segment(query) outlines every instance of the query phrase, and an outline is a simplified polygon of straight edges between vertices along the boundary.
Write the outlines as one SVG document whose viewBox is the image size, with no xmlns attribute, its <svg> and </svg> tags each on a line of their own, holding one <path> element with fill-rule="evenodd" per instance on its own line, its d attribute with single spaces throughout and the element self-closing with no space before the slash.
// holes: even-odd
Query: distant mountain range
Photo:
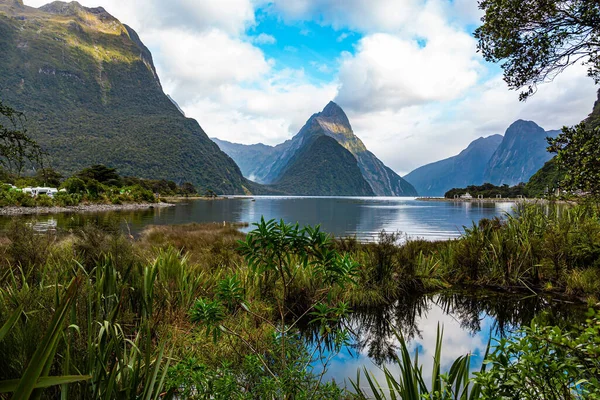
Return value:
<svg viewBox="0 0 600 400">
<path fill-rule="evenodd" d="M 92 164 L 104 164 L 117 168 L 120 174 L 148 178 L 173 180 L 179 183 L 190 181 L 201 191 L 208 190 L 228 194 L 260 193 L 267 189 L 245 179 L 237 165 L 211 141 L 196 121 L 185 117 L 177 105 L 163 91 L 153 63 L 152 55 L 132 28 L 123 24 L 102 8 L 86 8 L 77 3 L 53 2 L 38 9 L 25 6 L 21 0 L 0 0 L 0 98 L 3 103 L 26 113 L 28 132 L 49 153 L 50 165 L 64 174 L 70 174 Z"/>
<path fill-rule="evenodd" d="M 414 186 L 419 194 L 425 196 L 443 196 L 445 192 L 453 188 L 461 188 L 470 185 L 480 185 L 487 182 L 497 185 L 505 184 L 512 186 L 522 182 L 526 182 L 553 156 L 546 151 L 547 146 L 546 137 L 558 135 L 559 131 L 546 131 L 533 122 L 529 121 L 518 120 L 509 127 L 504 136 L 496 135 L 477 139 L 458 155 L 450 158 L 423 166 L 403 177 Z"/>
<path fill-rule="evenodd" d="M 300 195 L 311 194 L 328 195 L 340 194 L 355 195 L 402 196 L 416 196 L 417 192 L 414 187 L 386 166 L 372 153 L 368 151 L 363 142 L 354 134 L 348 118 L 342 109 L 335 102 L 330 102 L 320 113 L 314 114 L 292 139 L 273 147 L 261 144 L 253 145 L 236 144 L 213 138 L 220 148 L 238 163 L 245 177 L 287 193 Z M 327 151 L 318 147 L 327 145 Z M 335 140 L 319 139 L 324 136 Z"/>
</svg>

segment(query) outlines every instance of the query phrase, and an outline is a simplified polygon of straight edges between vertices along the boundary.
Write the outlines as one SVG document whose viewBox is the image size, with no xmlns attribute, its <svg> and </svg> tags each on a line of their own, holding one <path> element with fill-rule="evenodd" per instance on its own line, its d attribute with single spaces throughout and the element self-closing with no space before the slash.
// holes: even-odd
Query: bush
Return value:
<svg viewBox="0 0 600 400">
<path fill-rule="evenodd" d="M 85 183 L 82 179 L 75 177 L 71 177 L 64 181 L 61 187 L 67 190 L 69 194 L 81 194 L 85 192 L 86 191 L 86 187 Z"/>
<path fill-rule="evenodd" d="M 44 194 L 40 194 L 42 195 L 38 195 L 35 199 L 35 205 L 39 207 L 51 207 L 55 204 L 54 203 L 52 198 Z"/>
<path fill-rule="evenodd" d="M 54 201 L 57 206 L 65 207 L 70 206 L 75 206 L 80 204 L 82 197 L 80 194 L 75 193 L 71 193 L 59 192 L 54 197 Z"/>
</svg>

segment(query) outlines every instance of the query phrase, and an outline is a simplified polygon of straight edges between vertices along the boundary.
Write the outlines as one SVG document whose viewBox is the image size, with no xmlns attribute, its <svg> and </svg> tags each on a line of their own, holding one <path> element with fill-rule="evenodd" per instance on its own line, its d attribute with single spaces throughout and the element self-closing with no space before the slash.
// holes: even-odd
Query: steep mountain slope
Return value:
<svg viewBox="0 0 600 400">
<path fill-rule="evenodd" d="M 283 192 L 301 195 L 311 195 L 320 196 L 335 195 L 344 196 L 348 195 L 363 196 L 373 196 L 372 188 L 363 177 L 359 168 L 356 158 L 347 150 L 342 147 L 332 138 L 322 135 L 317 135 L 307 139 L 304 146 L 293 156 L 280 179 L 272 187 Z"/>
<path fill-rule="evenodd" d="M 54 2 L 38 9 L 24 6 L 21 0 L 0 0 L 0 98 L 8 105 L 25 112 L 30 133 L 49 153 L 52 166 L 67 175 L 92 164 L 102 163 L 117 168 L 120 174 L 151 178 L 167 178 L 178 182 L 189 181 L 199 186 L 200 190 L 211 189 L 218 193 L 245 193 L 245 187 L 252 186 L 242 175 L 237 165 L 210 140 L 195 120 L 184 117 L 173 102 L 164 94 L 149 51 L 130 27 L 122 24 L 102 8 L 87 8 L 75 3 Z"/>
<path fill-rule="evenodd" d="M 264 179 L 270 165 L 278 158 L 282 151 L 282 145 L 274 147 L 262 144 L 244 145 L 221 140 L 217 138 L 211 138 L 219 147 L 225 153 L 235 160 L 244 176 L 253 181 L 260 183 L 265 183 Z"/>
<path fill-rule="evenodd" d="M 484 138 L 480 138 L 470 143 L 468 147 L 457 155 L 443 160 L 426 165 L 416 169 L 403 178 L 413 185 L 420 195 L 425 196 L 442 196 L 449 190 L 453 188 L 461 188 L 470 185 L 481 185 L 483 183 L 484 170 L 489 160 L 501 143 L 503 138 L 501 135 L 494 135 Z"/>
<path fill-rule="evenodd" d="M 531 176 L 537 172 L 553 156 L 546 151 L 547 145 L 546 137 L 550 135 L 555 135 L 556 131 L 547 132 L 532 121 L 517 120 L 507 129 L 502 142 L 490 159 L 486 167 L 483 178 L 484 182 L 488 182 L 497 185 L 507 184 L 511 186 L 515 185 L 521 182 L 527 182 Z"/>
<path fill-rule="evenodd" d="M 238 145 L 232 146 L 225 144 L 221 145 L 222 150 L 229 154 L 238 164 L 246 166 L 245 177 L 252 177 L 258 182 L 267 184 L 276 183 L 281 179 L 290 165 L 292 159 L 313 137 L 325 135 L 334 139 L 357 159 L 360 172 L 372 189 L 373 193 L 380 196 L 417 196 L 417 191 L 411 185 L 382 163 L 374 154 L 367 150 L 363 142 L 354 135 L 349 121 L 343 110 L 335 102 L 330 102 L 322 112 L 312 115 L 307 122 L 293 138 L 277 146 L 271 148 L 262 160 L 258 162 L 257 148 L 250 146 Z"/>
</svg>

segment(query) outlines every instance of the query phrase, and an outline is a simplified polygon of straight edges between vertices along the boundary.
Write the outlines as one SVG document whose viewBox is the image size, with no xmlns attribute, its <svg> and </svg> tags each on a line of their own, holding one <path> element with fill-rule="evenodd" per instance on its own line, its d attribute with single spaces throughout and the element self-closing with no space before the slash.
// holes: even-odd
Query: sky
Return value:
<svg viewBox="0 0 600 400">
<path fill-rule="evenodd" d="M 478 137 L 502 133 L 517 119 L 533 120 L 548 131 L 577 123 L 591 112 L 597 89 L 583 66 L 572 66 L 550 83 L 541 86 L 536 95 L 525 103 L 518 101 L 518 92 L 508 90 L 498 65 L 486 63 L 478 52 L 472 33 L 480 22 L 481 14 L 476 0 L 80 0 L 81 4 L 90 7 L 101 6 L 124 23 L 134 28 L 151 51 L 165 92 L 175 99 L 187 115 L 197 120 L 209 136 L 243 144 L 262 143 L 274 145 L 292 137 L 313 113 L 320 112 L 331 99 L 347 112 L 354 131 L 381 160 L 402 175 L 422 165 L 455 155 Z M 46 4 L 47 0 L 25 0 L 25 4 L 36 7 Z"/>
</svg>

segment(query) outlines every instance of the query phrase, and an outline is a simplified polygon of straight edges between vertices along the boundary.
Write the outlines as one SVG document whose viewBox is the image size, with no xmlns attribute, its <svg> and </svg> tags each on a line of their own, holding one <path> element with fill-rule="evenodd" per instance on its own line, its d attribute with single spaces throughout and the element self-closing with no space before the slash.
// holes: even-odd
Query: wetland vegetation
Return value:
<svg viewBox="0 0 600 400">
<path fill-rule="evenodd" d="M 461 238 L 447 241 L 401 240 L 401 234 L 382 232 L 377 243 L 362 243 L 354 239 L 333 239 L 319 229 L 263 220 L 246 236 L 230 223 L 148 227 L 136 240 L 123 234 L 120 228 L 90 224 L 69 231 L 40 234 L 16 218 L 1 239 L 2 269 L 0 276 L 0 393 L 20 399 L 35 394 L 45 398 L 348 398 L 372 396 L 411 398 L 456 398 L 468 388 L 471 398 L 501 398 L 511 392 L 510 382 L 535 379 L 523 388 L 522 398 L 580 398 L 598 393 L 597 319 L 591 313 L 585 325 L 571 311 L 549 317 L 540 305 L 548 295 L 596 306 L 600 292 L 599 281 L 600 223 L 598 207 L 592 203 L 575 207 L 524 205 L 504 219 L 483 220 L 467 229 Z M 524 308 L 512 305 L 486 306 L 486 299 L 472 300 L 472 307 L 464 307 L 464 323 L 476 325 L 483 309 L 498 315 L 498 326 L 523 326 L 524 332 L 491 343 L 486 370 L 472 377 L 469 356 L 461 357 L 448 372 L 435 363 L 432 381 L 427 383 L 416 359 L 404 349 L 412 331 L 409 317 L 417 312 L 422 295 L 439 293 L 436 298 L 444 305 L 462 302 L 449 289 L 475 291 L 494 289 L 522 293 L 538 299 L 536 305 Z M 397 362 L 403 368 L 401 377 L 387 372 L 385 382 L 377 382 L 363 370 L 344 383 L 323 378 L 332 358 L 351 343 L 368 351 L 377 362 Z M 542 393 L 549 384 L 557 390 Z M 515 358 L 527 363 L 512 363 Z"/>
</svg>

